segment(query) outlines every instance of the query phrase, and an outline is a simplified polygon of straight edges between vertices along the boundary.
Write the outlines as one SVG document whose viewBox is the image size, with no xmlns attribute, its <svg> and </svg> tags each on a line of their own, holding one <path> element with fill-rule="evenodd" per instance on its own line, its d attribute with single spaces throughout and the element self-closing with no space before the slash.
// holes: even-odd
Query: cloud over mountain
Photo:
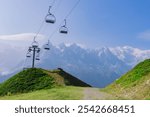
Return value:
<svg viewBox="0 0 150 117">
<path fill-rule="evenodd" d="M 21 34 L 7 35 L 0 35 L 0 40 L 7 40 L 12 41 L 10 40 L 19 41 L 28 40 L 28 41 L 33 39 L 36 34 L 34 33 L 19 33 Z M 38 35 L 38 37 L 36 38 L 40 39 L 44 39 L 45 38 L 44 35 Z"/>
</svg>

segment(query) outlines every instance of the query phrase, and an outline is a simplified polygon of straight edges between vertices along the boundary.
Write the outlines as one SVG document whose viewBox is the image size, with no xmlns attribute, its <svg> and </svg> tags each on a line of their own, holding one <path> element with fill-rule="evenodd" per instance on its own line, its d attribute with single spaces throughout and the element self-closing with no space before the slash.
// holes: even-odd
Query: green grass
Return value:
<svg viewBox="0 0 150 117">
<path fill-rule="evenodd" d="M 66 72 L 61 69 L 53 70 L 54 71 L 43 70 L 45 69 L 29 68 L 31 69 L 24 70 L 14 76 L 10 78 L 6 81 L 4 83 L 0 84 L 0 94 L 1 96 L 14 94 L 21 93 L 27 93 L 33 91 L 44 89 L 49 89 L 57 87 L 68 86 L 90 87 L 91 86 L 85 83 L 73 76 Z"/>
<path fill-rule="evenodd" d="M 126 74 L 121 77 L 121 78 L 114 83 L 118 84 L 121 85 L 121 86 L 126 88 L 135 86 L 135 85 L 139 83 L 139 81 L 143 80 L 144 82 L 144 79 L 142 77 L 150 73 L 150 59 L 146 60 L 137 65 L 137 66 Z"/>
<path fill-rule="evenodd" d="M 51 71 L 47 70 L 34 68 L 35 69 L 29 68 L 31 69 L 24 70 L 12 77 L 7 80 L 1 84 L 0 85 L 0 100 L 78 100 L 83 98 L 83 89 L 85 89 L 80 87 L 89 87 L 91 86 L 83 82 L 75 77 L 64 71 L 62 69 L 52 70 Z M 79 86 L 77 87 L 72 87 L 74 86 Z"/>
<path fill-rule="evenodd" d="M 17 74 L 0 85 L 0 95 L 14 94 L 17 93 L 23 93 L 27 92 L 32 91 L 43 89 L 47 89 L 55 87 L 55 81 L 53 77 L 47 74 L 41 69 L 28 69 L 26 70 L 25 70 Z"/>
<path fill-rule="evenodd" d="M 118 96 L 118 98 L 125 99 L 148 99 L 150 96 L 150 59 L 149 59 L 147 60 L 146 60 L 140 63 L 130 71 L 124 75 L 119 79 L 115 81 L 115 82 L 108 86 L 104 89 L 102 90 L 108 93 L 110 93 L 114 95 Z"/>
<path fill-rule="evenodd" d="M 79 87 L 65 86 L 67 87 L 59 87 L 50 89 L 46 89 L 32 92 L 27 93 L 17 94 L 9 96 L 2 96 L 1 95 L 0 100 L 79 100 L 83 98 L 83 88 Z"/>
</svg>

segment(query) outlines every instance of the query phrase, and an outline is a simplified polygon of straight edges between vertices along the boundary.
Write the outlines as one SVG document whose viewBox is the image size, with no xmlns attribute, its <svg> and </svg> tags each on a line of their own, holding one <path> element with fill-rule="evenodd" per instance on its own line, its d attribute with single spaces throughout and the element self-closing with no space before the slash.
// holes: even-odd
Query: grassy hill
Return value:
<svg viewBox="0 0 150 117">
<path fill-rule="evenodd" d="M 91 86 L 78 79 L 66 72 L 61 69 L 59 69 L 51 71 L 40 69 L 33 68 L 35 69 L 30 69 L 24 70 L 21 72 L 12 77 L 6 81 L 4 83 L 0 84 L 0 94 L 1 96 L 8 95 L 16 94 L 21 93 L 26 93 L 38 90 L 49 89 L 66 86 L 76 86 L 85 87 L 89 87 Z"/>
<path fill-rule="evenodd" d="M 149 59 L 147 60 L 146 60 L 140 63 L 136 66 L 130 71 L 117 80 L 113 83 L 104 89 L 104 91 L 105 91 L 112 94 L 117 96 L 121 99 L 150 99 L 150 59 Z"/>
</svg>

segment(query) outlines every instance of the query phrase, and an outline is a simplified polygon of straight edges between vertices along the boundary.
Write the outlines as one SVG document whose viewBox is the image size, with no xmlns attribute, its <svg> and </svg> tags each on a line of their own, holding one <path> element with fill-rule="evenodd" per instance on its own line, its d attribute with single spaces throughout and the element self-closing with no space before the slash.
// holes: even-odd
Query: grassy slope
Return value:
<svg viewBox="0 0 150 117">
<path fill-rule="evenodd" d="M 1 96 L 14 94 L 21 93 L 27 93 L 33 91 L 44 89 L 50 89 L 55 87 L 66 86 L 74 86 L 89 87 L 89 85 L 85 83 L 71 75 L 61 69 L 59 69 L 51 71 L 40 69 L 35 69 L 37 68 L 32 69 L 32 68 L 23 71 L 17 74 L 0 85 L 0 94 Z"/>
<path fill-rule="evenodd" d="M 147 60 L 146 60 L 137 65 L 137 66 L 126 74 L 121 77 L 121 78 L 117 80 L 113 83 L 104 89 L 104 91 L 108 92 L 119 97 L 121 99 L 149 99 L 150 97 L 150 59 L 149 59 Z"/>
<path fill-rule="evenodd" d="M 25 70 L 17 74 L 0 85 L 0 95 L 4 95 L 18 93 L 23 93 L 36 90 L 44 89 L 48 89 L 56 86 L 57 84 L 55 83 L 55 79 L 51 76 L 50 76 L 47 74 L 41 69 L 27 69 L 29 70 Z"/>
<path fill-rule="evenodd" d="M 83 98 L 83 93 L 82 93 L 84 88 L 78 87 L 66 86 L 64 87 L 60 87 L 49 89 L 40 90 L 28 93 L 16 94 L 17 95 L 5 96 L 0 97 L 0 100 L 78 100 Z"/>
<path fill-rule="evenodd" d="M 92 87 L 90 85 L 82 81 L 77 78 L 66 72 L 60 68 L 59 69 L 47 72 L 49 73 L 49 74 L 55 78 L 59 79 L 63 79 L 64 83 L 64 84 L 68 86 L 69 84 L 69 86 L 73 86 L 88 87 Z M 57 76 L 54 76 L 55 75 Z"/>
</svg>

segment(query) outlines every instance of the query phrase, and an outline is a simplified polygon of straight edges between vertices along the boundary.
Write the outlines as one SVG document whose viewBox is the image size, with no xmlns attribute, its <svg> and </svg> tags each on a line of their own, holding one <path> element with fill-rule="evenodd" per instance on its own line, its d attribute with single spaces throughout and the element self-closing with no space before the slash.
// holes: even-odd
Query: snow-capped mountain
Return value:
<svg viewBox="0 0 150 117">
<path fill-rule="evenodd" d="M 115 55 L 121 60 L 127 64 L 131 66 L 134 66 L 141 61 L 142 61 L 146 59 L 150 58 L 150 50 L 141 50 L 137 48 L 129 47 L 131 46 L 126 46 L 122 47 L 110 48 L 111 52 Z"/>
<path fill-rule="evenodd" d="M 41 61 L 35 66 L 40 67 L 47 69 L 50 69 L 61 68 L 75 76 L 79 78 L 87 83 L 91 84 L 92 86 L 99 87 L 103 87 L 109 84 L 118 78 L 129 70 L 139 62 L 145 59 L 150 57 L 150 50 L 142 50 L 135 48 L 126 46 L 122 47 L 110 48 L 105 47 L 98 49 L 90 49 L 84 48 L 77 44 L 60 44 L 59 46 L 55 46 L 51 44 L 51 50 L 49 51 L 43 51 L 41 57 Z M 15 50 L 13 47 L 13 53 L 15 53 L 15 56 L 19 57 L 20 59 L 21 60 L 17 59 L 19 61 L 12 61 L 14 66 L 13 67 L 15 69 L 17 65 L 17 69 L 22 69 L 22 63 L 23 59 L 22 55 L 22 51 L 26 51 L 24 50 Z M 9 66 L 9 62 L 7 65 L 8 57 L 9 56 L 2 56 L 6 58 L 0 60 L 3 61 L 2 63 L 5 63 L 12 72 L 12 66 Z M 1 71 L 0 70 L 1 76 L 2 77 L 3 76 Z M 1 67 L 3 67 L 1 63 L 0 66 Z M 1 51 L 1 55 L 3 54 Z M 3 72 L 4 74 L 4 69 Z"/>
</svg>

